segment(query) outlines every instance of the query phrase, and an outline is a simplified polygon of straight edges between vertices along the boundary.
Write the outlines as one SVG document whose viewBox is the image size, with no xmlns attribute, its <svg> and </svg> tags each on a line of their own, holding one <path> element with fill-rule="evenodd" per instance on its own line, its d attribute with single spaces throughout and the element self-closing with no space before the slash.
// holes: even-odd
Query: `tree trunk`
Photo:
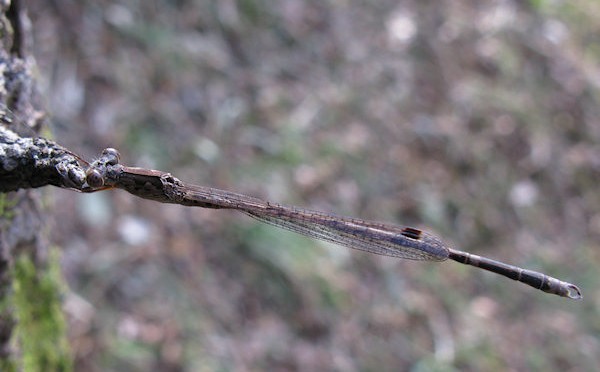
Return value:
<svg viewBox="0 0 600 372">
<path fill-rule="evenodd" d="M 44 218 L 40 191 L 36 189 L 22 189 L 15 192 L 0 193 L 0 370 L 70 370 L 63 315 L 60 304 L 60 290 L 61 284 L 57 258 L 49 253 L 48 243 L 44 237 Z M 17 134 L 21 138 L 36 137 L 44 125 L 44 112 L 40 106 L 33 76 L 35 63 L 31 53 L 31 33 L 29 21 L 19 0 L 1 2 L 0 8 L 0 126 Z M 3 147 L 0 156 L 0 167 L 5 171 L 19 165 L 6 159 L 10 158 Z M 9 181 L 4 171 L 0 175 L 0 182 Z"/>
</svg>

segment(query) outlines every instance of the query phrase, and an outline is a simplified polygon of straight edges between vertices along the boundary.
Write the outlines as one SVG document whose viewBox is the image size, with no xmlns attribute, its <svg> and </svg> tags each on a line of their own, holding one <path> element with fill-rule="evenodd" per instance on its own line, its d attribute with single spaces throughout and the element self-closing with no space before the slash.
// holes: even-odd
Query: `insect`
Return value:
<svg viewBox="0 0 600 372">
<path fill-rule="evenodd" d="M 110 188 L 118 188 L 140 197 L 161 202 L 217 209 L 231 209 L 240 211 L 260 221 L 310 237 L 330 242 L 350 248 L 381 255 L 414 260 L 431 261 L 440 261 L 451 260 L 493 272 L 528 285 L 545 292 L 573 299 L 582 299 L 581 290 L 575 285 L 535 271 L 529 270 L 484 257 L 458 250 L 443 242 L 439 237 L 415 228 L 348 217 L 293 206 L 289 206 L 264 200 L 238 193 L 185 183 L 165 172 L 121 165 L 119 151 L 107 147 L 98 159 L 90 164 L 86 172 L 86 182 L 81 191 L 93 192 Z"/>
</svg>

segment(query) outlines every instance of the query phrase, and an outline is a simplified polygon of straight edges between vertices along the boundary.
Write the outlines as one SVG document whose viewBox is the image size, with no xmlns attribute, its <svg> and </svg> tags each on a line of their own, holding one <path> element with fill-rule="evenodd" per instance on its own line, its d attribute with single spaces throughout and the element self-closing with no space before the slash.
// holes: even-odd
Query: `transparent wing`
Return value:
<svg viewBox="0 0 600 372">
<path fill-rule="evenodd" d="M 334 216 L 304 209 L 272 205 L 267 210 L 245 210 L 244 212 L 257 220 L 301 234 L 310 237 L 330 242 L 350 248 L 381 255 L 414 260 L 441 261 L 448 259 L 449 251 L 445 244 L 435 236 L 415 229 L 371 222 L 358 219 Z"/>
</svg>

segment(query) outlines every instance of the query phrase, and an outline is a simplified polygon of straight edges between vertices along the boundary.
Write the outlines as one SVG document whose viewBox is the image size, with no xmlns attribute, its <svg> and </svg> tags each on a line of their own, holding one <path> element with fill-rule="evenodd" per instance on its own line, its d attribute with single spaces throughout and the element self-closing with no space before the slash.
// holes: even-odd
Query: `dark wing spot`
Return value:
<svg viewBox="0 0 600 372">
<path fill-rule="evenodd" d="M 409 238 L 417 240 L 421 239 L 422 235 L 422 231 L 414 228 L 408 227 L 402 229 L 401 234 L 402 235 Z"/>
</svg>

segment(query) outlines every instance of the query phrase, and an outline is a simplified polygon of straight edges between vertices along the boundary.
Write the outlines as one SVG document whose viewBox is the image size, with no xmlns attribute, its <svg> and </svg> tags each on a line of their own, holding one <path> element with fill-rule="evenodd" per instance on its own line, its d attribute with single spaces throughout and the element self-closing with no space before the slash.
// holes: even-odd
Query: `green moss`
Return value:
<svg viewBox="0 0 600 372">
<path fill-rule="evenodd" d="M 17 365 L 16 364 L 14 360 L 10 359 L 0 359 L 0 370 L 3 371 L 10 372 L 14 372 L 18 371 Z"/>
<path fill-rule="evenodd" d="M 0 193 L 0 218 L 7 219 L 5 220 L 10 220 L 14 217 L 14 213 L 13 209 L 17 202 L 17 200 L 8 197 L 8 194 L 4 193 Z"/>
<path fill-rule="evenodd" d="M 24 371 L 72 371 L 72 363 L 66 333 L 66 325 L 61 306 L 61 293 L 64 286 L 61 275 L 57 250 L 52 250 L 46 270 L 40 271 L 28 256 L 22 255 L 14 263 L 13 298 L 14 313 L 17 320 L 14 336 L 22 355 L 22 367 Z"/>
<path fill-rule="evenodd" d="M 2 322 L 5 327 L 11 324 L 12 310 L 11 312 L 12 307 L 11 304 L 12 298 L 9 296 L 2 296 L 0 299 L 0 317 L 2 318 Z M 15 359 L 15 353 L 10 353 L 0 358 L 0 371 L 13 372 L 19 371 L 18 364 Z"/>
</svg>

